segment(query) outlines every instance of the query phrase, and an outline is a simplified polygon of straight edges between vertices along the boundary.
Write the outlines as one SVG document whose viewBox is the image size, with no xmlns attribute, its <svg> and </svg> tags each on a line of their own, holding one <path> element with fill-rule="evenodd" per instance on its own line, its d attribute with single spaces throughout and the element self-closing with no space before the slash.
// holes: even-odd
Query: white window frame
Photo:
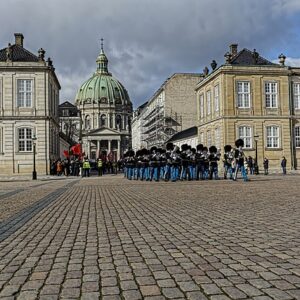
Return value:
<svg viewBox="0 0 300 300">
<path fill-rule="evenodd" d="M 268 81 L 264 82 L 265 103 L 265 107 L 268 108 L 278 108 L 278 82 L 271 81 Z M 273 88 L 274 86 L 274 90 Z"/>
<path fill-rule="evenodd" d="M 218 84 L 214 86 L 214 102 L 215 112 L 218 112 L 219 111 L 220 103 L 220 85 Z"/>
<path fill-rule="evenodd" d="M 201 132 L 200 135 L 200 143 L 204 144 L 204 132 Z"/>
<path fill-rule="evenodd" d="M 28 127 L 19 127 L 18 130 L 18 152 L 32 152 L 33 150 L 33 144 L 32 140 L 33 134 L 33 129 Z M 20 143 L 22 142 L 24 143 L 22 147 L 21 148 Z M 23 132 L 22 136 L 20 136 L 21 132 Z"/>
<path fill-rule="evenodd" d="M 212 144 L 212 139 L 211 132 L 212 131 L 208 130 L 206 136 L 207 134 L 207 147 L 210 147 Z"/>
<path fill-rule="evenodd" d="M 247 149 L 252 149 L 253 147 L 252 127 L 247 125 L 242 125 L 238 127 L 238 134 L 239 138 L 243 140 L 244 142 L 244 148 Z"/>
<path fill-rule="evenodd" d="M 237 107 L 240 108 L 250 108 L 251 104 L 250 105 L 251 99 L 251 85 L 250 81 L 237 81 L 236 87 L 237 89 Z"/>
<path fill-rule="evenodd" d="M 293 84 L 293 91 L 294 105 L 294 109 L 300 110 L 300 82 L 297 82 Z"/>
<path fill-rule="evenodd" d="M 207 111 L 207 115 L 210 115 L 211 113 L 211 92 L 209 89 L 206 93 L 206 97 Z"/>
<path fill-rule="evenodd" d="M 296 148 L 300 148 L 300 125 L 296 126 L 295 125 L 294 133 L 295 141 L 294 139 L 295 145 Z"/>
<path fill-rule="evenodd" d="M 201 94 L 200 97 L 200 119 L 204 118 L 204 94 Z"/>
<path fill-rule="evenodd" d="M 280 147 L 280 127 L 277 125 L 268 125 L 270 126 L 266 126 L 266 147 L 270 149 L 279 149 Z M 275 134 L 275 133 L 275 128 L 277 132 L 277 134 Z"/>
<path fill-rule="evenodd" d="M 17 79 L 17 107 L 32 107 L 33 99 L 33 80 L 31 79 Z"/>
</svg>

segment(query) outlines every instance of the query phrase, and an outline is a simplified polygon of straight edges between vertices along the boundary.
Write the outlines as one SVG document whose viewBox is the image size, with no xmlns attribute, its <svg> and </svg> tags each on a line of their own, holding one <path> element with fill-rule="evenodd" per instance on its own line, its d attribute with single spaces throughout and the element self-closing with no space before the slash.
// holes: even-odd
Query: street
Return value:
<svg viewBox="0 0 300 300">
<path fill-rule="evenodd" d="M 233 181 L 176 182 L 178 183 L 128 181 L 121 175 L 60 180 L 12 182 L 0 182 L 0 299 L 7 299 L 154 299 L 199 299 L 222 300 L 231 299 L 277 300 L 300 299 L 300 218 L 299 175 L 287 175 L 253 176 L 251 182 Z"/>
</svg>

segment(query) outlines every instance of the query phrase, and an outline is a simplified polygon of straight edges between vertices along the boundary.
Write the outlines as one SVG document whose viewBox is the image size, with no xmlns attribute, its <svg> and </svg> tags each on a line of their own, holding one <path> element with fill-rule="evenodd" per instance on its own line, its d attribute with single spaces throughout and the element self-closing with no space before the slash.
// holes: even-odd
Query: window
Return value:
<svg viewBox="0 0 300 300">
<path fill-rule="evenodd" d="M 100 118 L 100 127 L 105 127 L 106 125 L 106 115 L 104 114 L 102 114 Z"/>
<path fill-rule="evenodd" d="M 300 126 L 296 126 L 295 129 L 295 147 L 300 148 Z"/>
<path fill-rule="evenodd" d="M 243 140 L 244 142 L 244 148 L 252 148 L 252 128 L 248 126 L 242 126 L 240 127 L 239 128 L 239 138 Z"/>
<path fill-rule="evenodd" d="M 19 128 L 18 133 L 18 142 L 19 148 L 18 148 L 20 152 L 25 152 L 32 151 L 32 129 L 30 128 Z"/>
<path fill-rule="evenodd" d="M 200 118 L 203 118 L 204 116 L 204 96 L 202 93 L 200 96 Z"/>
<path fill-rule="evenodd" d="M 119 115 L 117 115 L 115 120 L 116 124 L 116 128 L 119 130 L 123 129 L 122 128 L 122 117 Z"/>
<path fill-rule="evenodd" d="M 207 131 L 207 147 L 210 147 L 212 143 L 211 138 L 211 131 Z"/>
<path fill-rule="evenodd" d="M 90 129 L 91 125 L 90 122 L 90 118 L 88 114 L 85 118 L 85 129 Z"/>
<path fill-rule="evenodd" d="M 200 143 L 204 144 L 204 134 L 202 131 L 200 134 Z"/>
<path fill-rule="evenodd" d="M 243 81 L 239 81 L 238 83 L 237 81 L 237 98 L 238 96 L 237 106 L 240 108 L 249 108 L 250 106 L 250 82 Z"/>
<path fill-rule="evenodd" d="M 266 82 L 265 85 L 265 103 L 267 108 L 276 108 L 277 106 L 277 83 L 275 82 Z"/>
<path fill-rule="evenodd" d="M 211 111 L 211 92 L 209 91 L 207 91 L 206 96 L 207 100 L 206 98 L 207 102 L 207 115 L 210 115 Z"/>
<path fill-rule="evenodd" d="M 294 108 L 296 109 L 300 109 L 300 83 L 294 83 Z"/>
<path fill-rule="evenodd" d="M 214 101 L 215 111 L 218 112 L 219 110 L 219 85 L 216 85 L 214 88 Z"/>
<path fill-rule="evenodd" d="M 267 129 L 267 147 L 270 148 L 279 148 L 279 127 L 275 126 L 269 126 L 265 129 Z"/>
<path fill-rule="evenodd" d="M 215 145 L 217 149 L 220 149 L 220 128 L 218 127 L 216 128 L 215 129 Z"/>
<path fill-rule="evenodd" d="M 23 80 L 19 79 L 18 81 L 17 79 L 17 106 L 20 107 L 31 107 L 32 105 L 32 80 Z"/>
</svg>

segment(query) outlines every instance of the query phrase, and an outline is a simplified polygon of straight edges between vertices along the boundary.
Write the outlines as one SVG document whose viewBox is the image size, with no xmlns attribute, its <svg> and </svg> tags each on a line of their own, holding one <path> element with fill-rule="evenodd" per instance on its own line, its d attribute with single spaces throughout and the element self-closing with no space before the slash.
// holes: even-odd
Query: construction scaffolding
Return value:
<svg viewBox="0 0 300 300">
<path fill-rule="evenodd" d="M 148 148 L 153 146 L 162 147 L 166 142 L 168 140 L 176 133 L 182 130 L 182 116 L 171 110 L 169 114 L 166 114 L 164 107 L 160 105 L 156 105 L 143 119 L 142 126 L 142 141 L 146 143 Z"/>
</svg>

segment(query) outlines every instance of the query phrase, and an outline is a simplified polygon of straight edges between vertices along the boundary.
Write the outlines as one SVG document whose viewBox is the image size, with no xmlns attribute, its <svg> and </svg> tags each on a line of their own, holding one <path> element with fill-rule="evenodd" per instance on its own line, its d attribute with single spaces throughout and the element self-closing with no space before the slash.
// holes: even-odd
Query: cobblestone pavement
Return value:
<svg viewBox="0 0 300 300">
<path fill-rule="evenodd" d="M 62 181 L 34 187 L 18 185 L 6 191 L 25 189 L 2 199 L 0 193 L 0 201 L 29 202 L 8 217 L 1 209 L 0 241 L 0 299 L 150 299 L 200 299 L 221 300 L 232 299 L 277 300 L 300 299 L 300 201 L 299 192 L 300 176 L 258 176 L 248 183 L 224 181 L 164 183 L 150 183 L 124 180 L 120 175 L 100 178 L 93 177 L 76 181 Z"/>
</svg>

